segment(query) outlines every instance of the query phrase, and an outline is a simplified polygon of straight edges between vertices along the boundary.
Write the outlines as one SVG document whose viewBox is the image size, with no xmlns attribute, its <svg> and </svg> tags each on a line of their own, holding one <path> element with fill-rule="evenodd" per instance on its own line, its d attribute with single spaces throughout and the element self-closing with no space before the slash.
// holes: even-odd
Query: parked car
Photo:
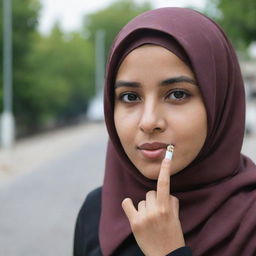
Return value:
<svg viewBox="0 0 256 256">
<path fill-rule="evenodd" d="M 103 102 L 103 95 L 101 94 L 99 94 L 91 100 L 88 107 L 86 116 L 88 120 L 93 121 L 103 121 L 104 119 Z"/>
<path fill-rule="evenodd" d="M 256 134 L 256 103 L 250 102 L 248 102 L 246 108 L 246 130 L 245 128 L 246 134 Z"/>
</svg>

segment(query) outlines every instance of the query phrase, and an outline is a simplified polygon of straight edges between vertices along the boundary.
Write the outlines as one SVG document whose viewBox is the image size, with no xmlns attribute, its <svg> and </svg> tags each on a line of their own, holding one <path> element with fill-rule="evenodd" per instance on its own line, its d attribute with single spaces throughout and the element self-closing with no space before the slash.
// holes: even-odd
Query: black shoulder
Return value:
<svg viewBox="0 0 256 256">
<path fill-rule="evenodd" d="M 79 212 L 76 222 L 74 237 L 74 255 L 76 256 L 89 255 L 88 251 L 94 250 L 99 247 L 98 234 L 100 214 L 101 212 L 101 197 L 102 187 L 98 187 L 100 188 L 95 189 L 88 194 Z"/>
<path fill-rule="evenodd" d="M 98 187 L 90 192 L 87 196 L 79 212 L 79 213 L 78 217 L 85 214 L 88 215 L 93 215 L 98 212 L 100 212 L 101 204 L 101 199 L 102 187 Z"/>
</svg>

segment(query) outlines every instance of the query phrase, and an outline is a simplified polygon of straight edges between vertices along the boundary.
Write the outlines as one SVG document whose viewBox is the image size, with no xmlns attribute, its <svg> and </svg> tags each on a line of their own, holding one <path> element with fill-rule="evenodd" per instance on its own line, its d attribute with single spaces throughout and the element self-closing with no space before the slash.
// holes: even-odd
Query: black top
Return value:
<svg viewBox="0 0 256 256">
<path fill-rule="evenodd" d="M 87 197 L 80 210 L 77 220 L 75 229 L 74 242 L 74 256 L 102 256 L 101 248 L 100 248 L 98 236 L 100 214 L 101 212 L 101 195 L 102 187 L 96 189 L 89 193 Z M 115 256 L 142 256 L 144 255 L 137 244 L 135 239 L 133 235 L 130 235 L 116 250 L 112 255 Z M 193 256 L 189 247 L 181 247 L 166 256 Z"/>
</svg>

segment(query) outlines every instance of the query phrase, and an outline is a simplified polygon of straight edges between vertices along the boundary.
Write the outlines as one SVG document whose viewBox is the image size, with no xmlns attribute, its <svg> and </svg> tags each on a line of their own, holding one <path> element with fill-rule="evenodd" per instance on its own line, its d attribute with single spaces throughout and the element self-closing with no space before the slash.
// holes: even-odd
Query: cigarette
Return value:
<svg viewBox="0 0 256 256">
<path fill-rule="evenodd" d="M 171 160 L 173 156 L 174 147 L 175 146 L 171 144 L 169 145 L 168 145 L 165 156 L 166 159 L 170 159 Z"/>
</svg>

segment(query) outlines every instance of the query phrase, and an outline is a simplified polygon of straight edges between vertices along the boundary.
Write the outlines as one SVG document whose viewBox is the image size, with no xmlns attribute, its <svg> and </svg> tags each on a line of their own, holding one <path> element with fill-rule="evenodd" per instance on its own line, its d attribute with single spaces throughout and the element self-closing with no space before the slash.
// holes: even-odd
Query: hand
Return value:
<svg viewBox="0 0 256 256">
<path fill-rule="evenodd" d="M 130 198 L 123 199 L 122 206 L 128 219 L 135 238 L 140 248 L 146 256 L 164 256 L 178 248 L 185 246 L 184 238 L 179 218 L 179 203 L 177 198 L 169 194 L 170 190 L 170 178 L 171 160 L 165 158 L 162 162 L 157 184 L 157 191 L 149 191 L 146 195 L 146 200 L 139 202 L 137 211 Z"/>
</svg>

